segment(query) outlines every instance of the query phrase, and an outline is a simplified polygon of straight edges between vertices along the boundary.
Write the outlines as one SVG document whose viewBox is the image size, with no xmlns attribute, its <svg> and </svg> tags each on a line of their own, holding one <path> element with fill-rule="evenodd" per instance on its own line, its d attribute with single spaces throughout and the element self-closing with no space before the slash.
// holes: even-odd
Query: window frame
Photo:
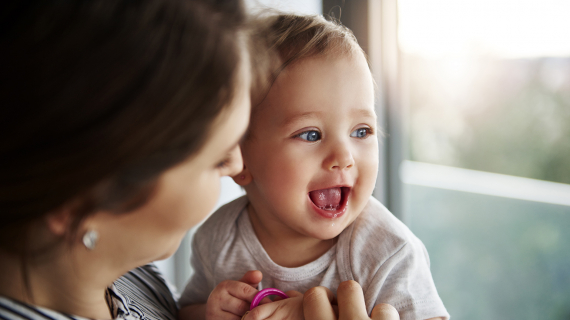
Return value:
<svg viewBox="0 0 570 320">
<path fill-rule="evenodd" d="M 351 29 L 367 56 L 372 74 L 377 86 L 375 107 L 381 132 L 379 151 L 379 169 L 375 189 L 373 195 L 381 202 L 397 217 L 406 224 L 407 221 L 404 197 L 405 199 L 403 184 L 400 174 L 401 166 L 408 153 L 407 125 L 408 113 L 407 105 L 403 101 L 400 88 L 402 83 L 401 74 L 400 53 L 398 43 L 398 19 L 397 0 L 323 0 L 323 14 L 339 20 L 344 25 Z"/>
</svg>

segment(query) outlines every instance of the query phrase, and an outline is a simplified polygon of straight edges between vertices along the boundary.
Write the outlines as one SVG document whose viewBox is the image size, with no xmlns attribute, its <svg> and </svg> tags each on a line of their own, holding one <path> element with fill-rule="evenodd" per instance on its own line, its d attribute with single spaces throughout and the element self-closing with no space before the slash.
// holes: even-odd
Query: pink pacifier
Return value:
<svg viewBox="0 0 570 320">
<path fill-rule="evenodd" d="M 262 299 L 268 296 L 272 295 L 276 295 L 286 299 L 287 298 L 289 298 L 285 293 L 280 290 L 273 288 L 267 288 L 258 292 L 254 297 L 250 306 L 250 310 L 251 310 L 258 306 Z"/>
<path fill-rule="evenodd" d="M 263 298 L 264 298 L 271 295 L 276 295 L 281 297 L 285 299 L 289 298 L 285 293 L 278 289 L 272 288 L 267 288 L 258 292 L 254 297 L 250 306 L 250 311 L 257 307 Z M 249 312 L 248 310 L 242 317 L 243 320 Z"/>
</svg>

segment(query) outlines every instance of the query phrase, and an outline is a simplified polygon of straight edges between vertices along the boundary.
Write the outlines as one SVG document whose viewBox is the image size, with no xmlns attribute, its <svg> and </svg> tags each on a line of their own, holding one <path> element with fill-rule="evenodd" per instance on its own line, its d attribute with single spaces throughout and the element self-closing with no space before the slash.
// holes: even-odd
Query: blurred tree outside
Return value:
<svg viewBox="0 0 570 320">
<path fill-rule="evenodd" d="M 409 100 L 411 118 L 410 131 L 411 160 L 420 161 L 570 184 L 570 58 L 504 59 L 431 59 L 415 56 L 406 56 L 407 96 Z"/>
<path fill-rule="evenodd" d="M 400 98 L 406 114 L 405 123 L 410 160 L 475 170 L 470 177 L 485 176 L 479 172 L 488 172 L 570 184 L 570 40 L 570 1 L 564 0 L 398 0 L 398 33 Z M 425 244 L 430 256 L 432 274 L 439 293 L 453 319 L 537 319 L 570 320 L 570 206 L 491 195 L 453 190 L 454 186 L 442 190 L 434 177 L 433 185 L 404 184 L 406 218 L 412 230 Z"/>
</svg>

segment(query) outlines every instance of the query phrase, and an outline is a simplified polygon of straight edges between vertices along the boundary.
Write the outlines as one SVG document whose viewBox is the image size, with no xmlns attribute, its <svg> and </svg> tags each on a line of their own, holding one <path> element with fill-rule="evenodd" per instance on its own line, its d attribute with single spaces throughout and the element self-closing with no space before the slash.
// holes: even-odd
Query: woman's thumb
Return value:
<svg viewBox="0 0 570 320">
<path fill-rule="evenodd" d="M 398 313 L 396 309 L 392 306 L 388 304 L 382 303 L 377 305 L 373 308 L 371 315 L 372 319 L 373 320 L 399 320 L 400 318 Z"/>
</svg>

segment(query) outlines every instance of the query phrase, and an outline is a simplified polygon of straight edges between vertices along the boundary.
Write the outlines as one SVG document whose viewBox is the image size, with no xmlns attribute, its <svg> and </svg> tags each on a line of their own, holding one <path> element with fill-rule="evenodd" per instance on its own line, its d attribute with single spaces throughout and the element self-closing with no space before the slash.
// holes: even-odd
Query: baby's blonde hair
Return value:
<svg viewBox="0 0 570 320">
<path fill-rule="evenodd" d="M 316 55 L 325 54 L 349 54 L 355 51 L 361 51 L 356 39 L 351 30 L 336 21 L 329 21 L 320 15 L 309 15 L 279 14 L 265 18 L 265 27 L 261 30 L 260 35 L 267 43 L 269 47 L 276 51 L 281 61 L 282 68 L 298 60 Z"/>
<path fill-rule="evenodd" d="M 252 93 L 254 112 L 256 105 L 260 103 L 267 93 L 272 83 L 283 69 L 295 62 L 307 58 L 320 55 L 333 55 L 337 56 L 350 55 L 358 52 L 364 54 L 351 30 L 334 20 L 330 21 L 319 15 L 302 15 L 279 13 L 273 13 L 257 20 L 254 32 L 257 39 L 263 43 L 265 47 L 269 48 L 271 59 L 269 70 L 271 70 L 262 81 L 266 85 L 258 85 Z"/>
</svg>

